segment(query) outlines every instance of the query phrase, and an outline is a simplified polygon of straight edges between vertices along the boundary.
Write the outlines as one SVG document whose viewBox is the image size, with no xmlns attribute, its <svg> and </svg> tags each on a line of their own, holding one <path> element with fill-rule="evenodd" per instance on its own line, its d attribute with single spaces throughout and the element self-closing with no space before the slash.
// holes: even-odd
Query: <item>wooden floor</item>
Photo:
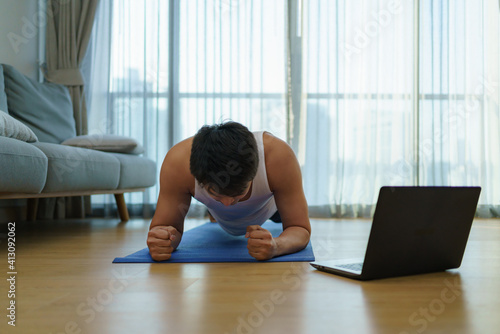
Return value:
<svg viewBox="0 0 500 334">
<path fill-rule="evenodd" d="M 16 235 L 15 328 L 8 325 L 9 286 L 4 278 L 0 285 L 0 333 L 41 333 L 45 334 L 76 333 L 148 333 L 385 333 L 500 333 L 500 220 L 475 220 L 462 267 L 448 272 L 364 282 L 350 280 L 316 271 L 306 263 L 233 263 L 211 264 L 111 264 L 114 257 L 127 255 L 144 247 L 149 221 L 138 220 L 120 223 L 115 220 L 90 219 L 77 221 L 16 223 Z M 312 220 L 314 249 L 317 260 L 363 256 L 370 227 L 370 220 Z M 2 225 L 0 265 L 4 277 L 8 277 L 6 226 Z M 187 221 L 188 228 L 200 225 L 202 221 Z"/>
</svg>

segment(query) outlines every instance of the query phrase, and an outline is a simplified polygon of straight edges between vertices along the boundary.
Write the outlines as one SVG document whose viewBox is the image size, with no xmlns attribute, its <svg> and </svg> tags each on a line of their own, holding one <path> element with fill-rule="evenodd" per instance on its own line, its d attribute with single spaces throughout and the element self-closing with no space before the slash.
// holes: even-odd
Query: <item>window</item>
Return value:
<svg viewBox="0 0 500 334">
<path fill-rule="evenodd" d="M 94 64 L 93 88 L 89 126 L 95 130 L 132 136 L 143 142 L 149 157 L 158 161 L 158 170 L 168 149 L 174 144 L 194 134 L 201 125 L 230 119 L 244 123 L 252 130 L 267 130 L 290 143 L 301 163 L 306 194 L 312 216 L 371 216 L 380 185 L 479 185 L 483 187 L 479 213 L 484 216 L 499 215 L 500 190 L 491 185 L 500 183 L 500 149 L 498 92 L 499 52 L 498 2 L 493 0 L 440 2 L 427 0 L 416 1 L 322 0 L 169 0 L 143 0 L 113 1 L 102 1 L 94 36 Z M 127 202 L 155 205 L 158 191 L 157 187 L 142 194 L 130 194 Z M 106 196 L 98 200 L 106 203 Z"/>
</svg>

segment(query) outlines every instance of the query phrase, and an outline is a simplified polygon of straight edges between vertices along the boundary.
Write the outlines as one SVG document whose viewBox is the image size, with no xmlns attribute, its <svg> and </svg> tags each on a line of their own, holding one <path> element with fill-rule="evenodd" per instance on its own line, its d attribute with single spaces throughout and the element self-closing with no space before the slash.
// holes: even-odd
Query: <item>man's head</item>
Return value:
<svg viewBox="0 0 500 334">
<path fill-rule="evenodd" d="M 257 144 L 253 135 L 246 127 L 233 121 L 214 125 L 206 125 L 201 128 L 194 137 L 192 145 L 190 161 L 190 170 L 198 182 L 211 193 L 231 197 L 237 197 L 248 192 L 249 184 L 254 178 L 257 172 L 259 160 Z"/>
</svg>

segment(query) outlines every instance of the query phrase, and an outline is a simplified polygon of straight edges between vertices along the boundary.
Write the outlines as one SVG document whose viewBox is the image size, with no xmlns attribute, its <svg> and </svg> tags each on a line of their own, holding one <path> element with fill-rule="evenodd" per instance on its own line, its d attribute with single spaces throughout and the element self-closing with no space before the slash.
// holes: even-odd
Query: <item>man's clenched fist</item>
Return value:
<svg viewBox="0 0 500 334">
<path fill-rule="evenodd" d="M 248 242 L 247 247 L 250 255 L 258 260 L 267 260 L 272 258 L 276 255 L 277 249 L 277 244 L 271 233 L 267 230 L 258 225 L 252 225 L 247 227 L 247 231 L 244 237 L 248 238 Z"/>
<path fill-rule="evenodd" d="M 147 243 L 151 257 L 156 261 L 162 261 L 170 259 L 172 253 L 175 249 L 179 243 L 181 234 L 172 226 L 156 226 L 151 228 L 148 234 Z"/>
</svg>

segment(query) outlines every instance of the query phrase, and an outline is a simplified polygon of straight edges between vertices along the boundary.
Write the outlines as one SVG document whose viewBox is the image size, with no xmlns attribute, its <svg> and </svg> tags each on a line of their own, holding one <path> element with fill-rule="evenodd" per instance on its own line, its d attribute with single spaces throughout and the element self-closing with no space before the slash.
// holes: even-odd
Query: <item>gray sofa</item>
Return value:
<svg viewBox="0 0 500 334">
<path fill-rule="evenodd" d="M 72 105 L 68 90 L 64 86 L 51 83 L 39 83 L 23 75 L 10 65 L 1 64 L 0 72 L 0 199 L 4 199 L 78 196 L 97 194 L 114 194 L 121 220 L 126 222 L 129 218 L 123 194 L 127 192 L 143 191 L 156 184 L 156 162 L 140 155 L 142 147 L 131 138 L 105 135 L 76 136 Z M 29 200 L 28 205 L 28 219 L 35 219 L 38 200 Z"/>
</svg>

